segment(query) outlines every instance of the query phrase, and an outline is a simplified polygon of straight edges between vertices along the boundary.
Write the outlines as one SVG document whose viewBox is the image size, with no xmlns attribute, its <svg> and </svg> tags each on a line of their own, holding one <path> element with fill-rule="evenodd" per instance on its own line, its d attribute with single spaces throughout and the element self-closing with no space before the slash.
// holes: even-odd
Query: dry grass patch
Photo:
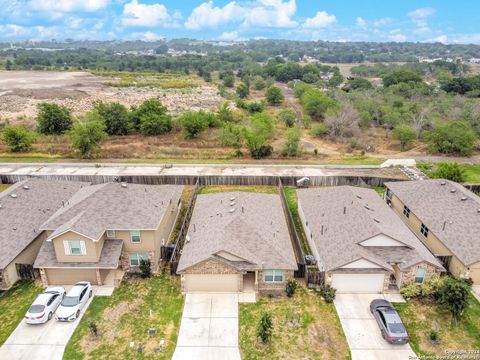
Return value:
<svg viewBox="0 0 480 360">
<path fill-rule="evenodd" d="M 300 287 L 293 298 L 277 298 L 273 299 L 261 298 L 255 304 L 241 304 L 239 315 L 240 326 L 239 333 L 240 348 L 243 360 L 255 360 L 266 359 L 270 360 L 291 359 L 348 359 L 350 355 L 349 349 L 333 304 L 326 304 L 316 292 Z M 263 344 L 257 336 L 257 327 L 263 312 L 271 312 L 273 323 L 273 335 L 271 341 L 267 344 Z"/>
</svg>

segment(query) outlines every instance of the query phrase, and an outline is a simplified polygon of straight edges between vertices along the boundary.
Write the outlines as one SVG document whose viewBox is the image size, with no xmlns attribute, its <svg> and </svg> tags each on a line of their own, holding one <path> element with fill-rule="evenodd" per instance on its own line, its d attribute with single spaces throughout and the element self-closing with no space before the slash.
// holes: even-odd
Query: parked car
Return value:
<svg viewBox="0 0 480 360">
<path fill-rule="evenodd" d="M 28 324 L 41 324 L 46 322 L 50 320 L 63 299 L 65 295 L 65 289 L 62 287 L 49 287 L 35 299 L 24 317 Z"/>
<path fill-rule="evenodd" d="M 76 283 L 68 292 L 64 298 L 61 304 L 58 308 L 56 312 L 55 317 L 57 321 L 73 321 L 79 317 L 81 310 L 85 305 L 93 293 L 91 283 L 86 281 Z"/>
<path fill-rule="evenodd" d="M 379 326 L 383 338 L 388 342 L 392 344 L 405 344 L 409 342 L 409 337 L 405 327 L 398 313 L 394 308 L 391 303 L 383 299 L 374 299 L 370 305 L 370 310 L 374 316 Z"/>
</svg>

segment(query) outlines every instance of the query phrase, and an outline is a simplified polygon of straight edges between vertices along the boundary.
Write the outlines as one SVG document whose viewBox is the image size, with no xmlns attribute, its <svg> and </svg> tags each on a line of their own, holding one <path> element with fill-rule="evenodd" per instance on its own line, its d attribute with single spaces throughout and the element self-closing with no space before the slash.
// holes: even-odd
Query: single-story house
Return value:
<svg viewBox="0 0 480 360">
<path fill-rule="evenodd" d="M 40 226 L 65 203 L 70 197 L 84 186 L 88 187 L 89 183 L 60 181 L 48 181 L 37 179 L 30 179 L 15 183 L 0 194 L 0 290 L 5 290 L 9 288 L 18 280 L 24 278 L 33 278 L 34 274 L 32 266 L 42 243 L 46 237 Z"/>
<path fill-rule="evenodd" d="M 416 235 L 442 263 L 445 268 L 453 275 L 460 278 L 471 278 L 476 285 L 480 285 L 480 197 L 459 184 L 448 180 L 434 179 L 435 180 L 389 182 L 385 184 L 387 189 L 385 199 Z"/>
<path fill-rule="evenodd" d="M 137 271 L 142 259 L 150 259 L 153 272 L 158 269 L 161 247 L 167 242 L 178 213 L 183 187 L 168 185 L 146 185 L 119 183 L 105 183 L 82 188 L 62 207 L 47 220 L 40 228 L 46 232 L 46 238 L 41 247 L 34 266 L 40 270 L 42 280 L 45 285 L 72 284 L 83 279 L 97 285 L 105 284 L 116 285 L 123 275 L 123 271 Z"/>
<path fill-rule="evenodd" d="M 405 284 L 411 282 L 422 283 L 431 275 L 444 270 L 441 264 L 398 217 L 375 191 L 371 189 L 349 186 L 329 187 L 298 189 L 298 211 L 309 244 L 321 272 L 325 272 L 325 281 L 340 293 L 380 293 L 390 290 L 396 290 Z"/>
<path fill-rule="evenodd" d="M 198 196 L 189 226 L 188 233 L 177 268 L 177 274 L 181 275 L 182 292 L 253 292 L 266 293 L 284 290 L 288 279 L 293 278 L 297 264 L 280 198 L 278 194 L 265 194 L 250 192 L 225 192 L 210 194 L 202 194 Z"/>
</svg>

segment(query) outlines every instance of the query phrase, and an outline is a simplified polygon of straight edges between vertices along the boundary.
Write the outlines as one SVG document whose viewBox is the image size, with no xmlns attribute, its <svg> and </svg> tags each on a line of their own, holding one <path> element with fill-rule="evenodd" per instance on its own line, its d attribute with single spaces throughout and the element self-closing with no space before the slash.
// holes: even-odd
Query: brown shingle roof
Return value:
<svg viewBox="0 0 480 360">
<path fill-rule="evenodd" d="M 426 261 L 440 268 L 442 267 L 437 260 L 380 197 L 374 190 L 349 186 L 301 189 L 297 190 L 299 202 L 312 233 L 314 242 L 320 257 L 319 261 L 323 266 L 325 271 L 330 271 L 362 258 L 368 260 L 389 270 L 392 269 L 390 263 L 399 261 L 401 269 L 405 269 L 422 261 Z M 360 242 L 382 234 L 404 244 L 404 246 L 392 247 L 370 247 L 359 245 Z"/>
<path fill-rule="evenodd" d="M 241 269 L 272 269 L 297 270 L 297 265 L 279 195 L 244 192 L 226 192 L 223 193 L 198 195 L 188 231 L 190 241 L 185 243 L 179 263 L 178 272 L 182 272 L 188 268 L 222 252 L 226 252 L 244 260 L 229 262 Z M 236 210 L 231 212 L 231 208 Z"/>
<path fill-rule="evenodd" d="M 461 185 L 447 180 L 435 179 L 434 180 L 391 182 L 385 184 L 429 229 L 441 242 L 467 266 L 480 261 L 480 197 L 471 192 Z"/>
<path fill-rule="evenodd" d="M 0 193 L 0 269 L 4 268 L 16 258 L 41 232 L 40 227 L 49 217 L 62 207 L 62 201 L 66 202 L 73 195 L 83 187 L 88 187 L 89 183 L 75 182 L 42 180 L 38 179 L 30 179 L 15 184 L 6 190 Z M 24 185 L 28 187 L 28 190 L 24 189 Z M 17 197 L 11 197 L 14 193 Z"/>
<path fill-rule="evenodd" d="M 170 202 L 177 204 L 180 199 L 184 186 L 166 185 L 151 185 L 129 184 L 123 185 L 119 183 L 105 183 L 84 188 L 75 195 L 64 208 L 60 208 L 41 228 L 54 231 L 49 238 L 53 238 L 67 231 L 74 231 L 96 241 L 101 237 L 106 230 L 124 230 L 137 229 L 152 230 L 157 229 Z"/>
</svg>

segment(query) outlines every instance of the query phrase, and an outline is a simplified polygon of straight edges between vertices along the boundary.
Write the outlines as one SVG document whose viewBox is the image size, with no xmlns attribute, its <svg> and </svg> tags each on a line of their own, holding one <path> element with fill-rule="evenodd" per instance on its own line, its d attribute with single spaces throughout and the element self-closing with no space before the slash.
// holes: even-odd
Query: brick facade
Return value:
<svg viewBox="0 0 480 360">
<path fill-rule="evenodd" d="M 284 271 L 284 282 L 264 282 L 264 275 L 263 271 L 258 271 L 258 290 L 261 295 L 265 295 L 271 293 L 284 292 L 286 288 L 286 284 L 288 280 L 294 278 L 294 271 Z"/>
<path fill-rule="evenodd" d="M 138 266 L 131 266 L 130 264 L 129 253 L 122 251 L 120 260 L 121 268 L 126 272 L 139 272 L 140 270 Z M 155 258 L 155 252 L 151 251 L 152 252 L 146 252 L 151 263 L 151 269 L 153 273 L 156 273 L 159 269 L 159 267 L 157 263 L 156 265 Z"/>
<path fill-rule="evenodd" d="M 409 283 L 411 283 L 415 281 L 415 275 L 418 268 L 423 268 L 427 270 L 425 276 L 425 281 L 433 275 L 437 273 L 437 269 L 433 266 L 429 264 L 425 263 L 421 263 L 411 267 L 408 272 L 403 273 L 401 286 L 403 286 Z"/>
</svg>

